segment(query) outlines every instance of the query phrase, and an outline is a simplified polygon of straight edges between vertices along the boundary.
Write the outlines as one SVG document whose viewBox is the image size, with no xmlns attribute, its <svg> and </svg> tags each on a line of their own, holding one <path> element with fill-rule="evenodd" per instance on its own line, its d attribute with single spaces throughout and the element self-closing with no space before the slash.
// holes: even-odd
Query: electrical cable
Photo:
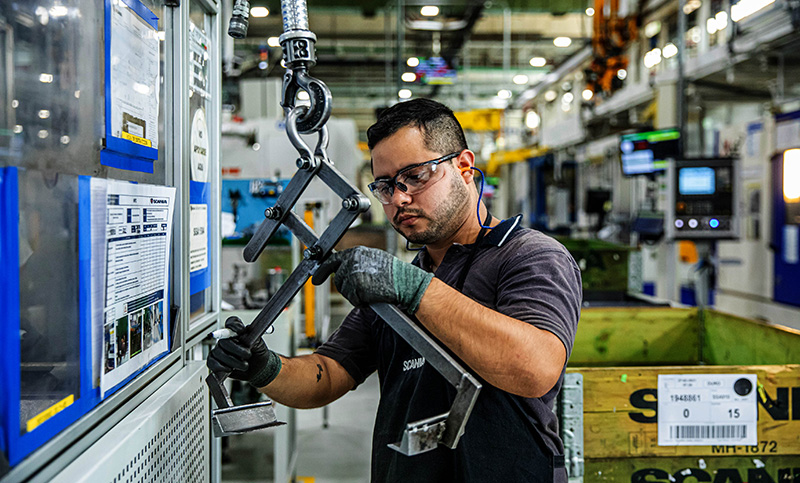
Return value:
<svg viewBox="0 0 800 483">
<path fill-rule="evenodd" d="M 494 228 L 494 227 L 488 225 L 484 225 L 481 220 L 480 213 L 480 203 L 483 195 L 485 182 L 485 176 L 484 172 L 480 169 L 471 165 L 470 167 L 459 168 L 462 173 L 468 170 L 474 170 L 478 171 L 481 175 L 481 185 L 476 210 L 477 215 L 479 224 L 481 228 L 490 230 Z M 406 250 L 411 251 L 421 251 L 423 247 L 417 248 L 412 248 L 408 240 L 406 240 Z M 489 217 L 486 222 L 489 223 L 491 222 L 491 217 Z"/>
<path fill-rule="evenodd" d="M 479 224 L 482 228 L 488 229 L 492 229 L 495 227 L 484 225 L 480 216 L 480 203 L 483 195 L 485 182 L 485 175 L 483 171 L 476 167 L 472 166 L 468 169 L 477 170 L 481 175 L 481 185 L 476 210 L 477 215 Z"/>
</svg>

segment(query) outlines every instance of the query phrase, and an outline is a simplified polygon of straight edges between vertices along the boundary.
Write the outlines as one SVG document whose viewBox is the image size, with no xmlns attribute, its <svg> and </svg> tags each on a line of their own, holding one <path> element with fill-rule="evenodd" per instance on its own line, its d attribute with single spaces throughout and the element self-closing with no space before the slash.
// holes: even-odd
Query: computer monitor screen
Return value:
<svg viewBox="0 0 800 483">
<path fill-rule="evenodd" d="M 715 192 L 715 170 L 710 167 L 688 167 L 679 169 L 678 178 L 678 192 L 682 195 L 713 195 Z"/>
<path fill-rule="evenodd" d="M 457 75 L 456 70 L 452 68 L 444 58 L 440 57 L 432 57 L 428 58 L 419 58 L 419 65 L 414 69 L 418 79 L 422 84 L 435 85 L 450 85 L 454 83 Z"/>
<path fill-rule="evenodd" d="M 667 161 L 674 159 L 679 156 L 680 148 L 680 132 L 676 129 L 666 129 L 657 131 L 627 134 L 621 136 L 620 145 L 623 173 L 627 176 L 643 175 L 665 170 L 667 165 Z"/>
</svg>

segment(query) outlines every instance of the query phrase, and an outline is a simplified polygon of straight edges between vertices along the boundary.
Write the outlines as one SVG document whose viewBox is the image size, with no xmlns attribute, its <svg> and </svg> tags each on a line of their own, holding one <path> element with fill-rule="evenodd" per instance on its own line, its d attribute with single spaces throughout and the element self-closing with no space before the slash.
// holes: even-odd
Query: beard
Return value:
<svg viewBox="0 0 800 483">
<path fill-rule="evenodd" d="M 451 236 L 462 226 L 464 217 L 463 212 L 468 209 L 469 194 L 467 187 L 458 176 L 451 172 L 450 178 L 450 193 L 440 204 L 436 206 L 430 215 L 418 209 L 398 210 L 392 222 L 394 228 L 411 243 L 425 245 L 435 243 Z M 429 222 L 428 227 L 424 231 L 413 233 L 407 235 L 401 231 L 399 217 L 406 214 L 426 218 Z"/>
</svg>

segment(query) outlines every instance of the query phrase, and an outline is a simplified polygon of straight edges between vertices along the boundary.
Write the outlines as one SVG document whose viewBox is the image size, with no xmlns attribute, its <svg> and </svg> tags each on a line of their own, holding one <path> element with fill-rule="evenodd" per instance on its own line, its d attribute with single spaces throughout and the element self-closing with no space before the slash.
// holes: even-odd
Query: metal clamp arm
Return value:
<svg viewBox="0 0 800 483">
<path fill-rule="evenodd" d="M 415 455 L 434 449 L 440 443 L 449 448 L 455 448 L 461 436 L 482 387 L 479 381 L 448 353 L 429 335 L 394 305 L 379 303 L 371 306 L 380 317 L 421 355 L 451 384 L 457 388 L 457 393 L 450 411 L 434 418 L 408 423 L 400 442 L 389 446 L 405 455 Z"/>
<path fill-rule="evenodd" d="M 280 37 L 287 69 L 284 79 L 282 105 L 287 114 L 286 126 L 287 136 L 300 154 L 297 164 L 298 170 L 273 206 L 265 211 L 265 219 L 244 250 L 245 261 L 254 262 L 282 223 L 308 247 L 304 252 L 304 259 L 253 320 L 243 342 L 251 346 L 269 329 L 280 314 L 325 259 L 360 213 L 369 209 L 370 204 L 366 197 L 332 165 L 327 156 L 328 132 L 325 125 L 329 118 L 332 105 L 330 91 L 324 83 L 308 75 L 308 69 L 316 63 L 315 50 L 316 36 L 308 30 L 308 18 L 305 0 L 281 0 L 285 33 Z M 407 455 L 412 455 L 431 450 L 441 444 L 450 448 L 456 448 L 481 389 L 481 384 L 429 335 L 396 307 L 388 304 L 376 304 L 372 307 L 384 321 L 422 355 L 457 391 L 453 404 L 448 412 L 429 419 L 409 423 L 399 442 L 391 447 Z M 213 373 L 205 380 L 217 405 L 212 418 L 216 436 L 226 436 L 282 424 L 276 420 L 271 401 L 242 406 L 234 406 L 224 386 L 227 373 Z M 342 207 L 320 237 L 292 210 L 315 175 L 342 198 Z M 309 93 L 311 107 L 295 106 L 295 97 L 300 88 Z M 319 136 L 317 145 L 313 152 L 299 135 L 317 132 Z"/>
</svg>

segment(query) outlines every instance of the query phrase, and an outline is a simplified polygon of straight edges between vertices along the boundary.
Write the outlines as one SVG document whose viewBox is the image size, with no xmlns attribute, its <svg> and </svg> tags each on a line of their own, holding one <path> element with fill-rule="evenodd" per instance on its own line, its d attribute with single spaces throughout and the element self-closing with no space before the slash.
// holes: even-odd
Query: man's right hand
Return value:
<svg viewBox="0 0 800 483">
<path fill-rule="evenodd" d="M 242 340 L 249 330 L 237 316 L 226 319 L 225 327 L 238 334 L 236 337 L 220 340 L 210 352 L 207 361 L 208 368 L 215 373 L 221 372 L 228 373 L 231 378 L 248 382 L 258 388 L 263 387 L 272 382 L 281 370 L 281 361 L 279 356 L 274 352 L 268 349 L 262 338 L 258 338 L 253 347 L 248 347 Z"/>
</svg>

